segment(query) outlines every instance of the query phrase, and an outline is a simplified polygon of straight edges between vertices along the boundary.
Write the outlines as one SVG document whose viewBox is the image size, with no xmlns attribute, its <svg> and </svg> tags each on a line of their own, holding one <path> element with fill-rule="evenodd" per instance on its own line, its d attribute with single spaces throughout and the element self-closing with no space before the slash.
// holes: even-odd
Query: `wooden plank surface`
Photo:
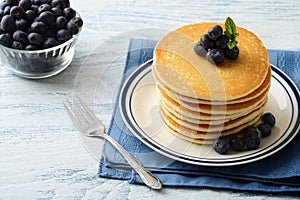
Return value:
<svg viewBox="0 0 300 200">
<path fill-rule="evenodd" d="M 129 41 L 118 41 L 118 35 L 128 37 L 127 33 L 137 33 L 136 29 L 156 28 L 166 30 L 171 30 L 184 24 L 205 21 L 214 21 L 223 22 L 227 16 L 231 16 L 237 24 L 244 27 L 256 33 L 268 49 L 281 49 L 300 50 L 300 0 L 279 1 L 263 0 L 259 1 L 225 0 L 192 0 L 188 1 L 182 0 L 165 1 L 157 0 L 87 0 L 83 1 L 73 0 L 71 4 L 80 14 L 84 21 L 84 27 L 79 38 L 73 62 L 67 69 L 58 75 L 47 79 L 39 80 L 28 80 L 13 75 L 1 65 L 0 70 L 0 168 L 0 199 L 163 199 L 256 199 L 290 199 L 290 197 L 280 197 L 200 189 L 182 188 L 167 188 L 160 192 L 153 191 L 143 186 L 131 185 L 124 181 L 97 178 L 98 163 L 97 156 L 99 149 L 91 149 L 95 141 L 81 138 L 77 133 L 67 116 L 63 108 L 62 102 L 79 90 L 76 85 L 80 73 L 90 66 L 100 66 L 103 62 L 96 53 L 103 47 L 103 41 L 110 41 L 114 38 L 115 42 L 125 43 Z M 93 106 L 99 116 L 107 126 L 109 122 L 111 109 L 111 99 L 106 99 Z M 101 90 L 101 82 L 96 89 L 103 93 L 95 98 L 101 98 L 104 92 L 108 93 L 112 91 Z"/>
</svg>

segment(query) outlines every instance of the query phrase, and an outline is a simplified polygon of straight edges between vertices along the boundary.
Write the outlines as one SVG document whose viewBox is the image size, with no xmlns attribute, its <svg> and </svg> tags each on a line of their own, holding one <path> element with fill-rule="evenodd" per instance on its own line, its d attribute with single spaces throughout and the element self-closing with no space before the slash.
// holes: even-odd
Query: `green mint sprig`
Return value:
<svg viewBox="0 0 300 200">
<path fill-rule="evenodd" d="M 228 16 L 225 22 L 225 27 L 226 29 L 224 33 L 229 39 L 229 42 L 227 44 L 228 48 L 231 49 L 232 49 L 237 45 L 238 41 L 237 42 L 236 37 L 240 34 L 236 32 L 236 26 L 233 20 L 229 17 Z"/>
</svg>

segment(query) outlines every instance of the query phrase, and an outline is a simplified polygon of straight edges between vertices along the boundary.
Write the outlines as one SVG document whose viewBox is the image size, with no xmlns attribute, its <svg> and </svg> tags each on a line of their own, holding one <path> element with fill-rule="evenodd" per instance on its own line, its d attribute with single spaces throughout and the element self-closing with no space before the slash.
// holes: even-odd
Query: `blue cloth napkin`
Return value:
<svg viewBox="0 0 300 200">
<path fill-rule="evenodd" d="M 136 138 L 128 129 L 122 120 L 120 115 L 118 106 L 116 106 L 108 132 L 113 137 L 128 151 L 136 157 L 141 163 L 155 174 L 162 182 L 164 186 L 184 186 L 217 189 L 225 189 L 237 191 L 293 195 L 300 196 L 300 134 L 288 145 L 277 153 L 265 159 L 251 163 L 242 165 L 226 167 L 210 167 L 194 165 L 176 161 L 161 155 L 149 148 Z M 131 183 L 143 183 L 140 178 L 128 165 L 124 159 L 107 141 L 104 146 L 99 168 L 99 176 L 103 177 L 128 180 Z M 153 49 L 157 41 L 133 39 L 130 43 L 127 59 L 124 71 L 123 81 L 139 66 L 153 57 Z M 281 69 L 300 87 L 300 52 L 295 51 L 269 50 L 270 62 Z"/>
</svg>

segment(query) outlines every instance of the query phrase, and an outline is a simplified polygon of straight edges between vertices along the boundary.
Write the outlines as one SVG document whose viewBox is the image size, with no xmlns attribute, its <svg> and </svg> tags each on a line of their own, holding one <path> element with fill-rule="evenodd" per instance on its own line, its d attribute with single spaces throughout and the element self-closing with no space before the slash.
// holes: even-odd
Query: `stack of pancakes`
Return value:
<svg viewBox="0 0 300 200">
<path fill-rule="evenodd" d="M 270 87 L 271 73 L 268 57 L 268 53 L 259 38 L 251 32 L 241 27 L 237 27 L 237 31 L 239 35 L 237 39 L 240 52 L 238 58 L 234 60 L 225 59 L 222 63 L 217 66 L 210 63 L 204 58 L 197 55 L 193 49 L 194 45 L 203 34 L 207 33 L 208 29 L 217 23 L 200 23 L 187 25 L 170 32 L 159 41 L 154 51 L 153 70 L 161 111 L 161 116 L 165 125 L 170 132 L 186 140 L 201 144 L 213 143 L 213 140 L 221 136 L 228 136 L 237 133 L 248 126 L 255 125 L 260 119 L 268 98 L 268 92 Z M 223 24 L 220 24 L 225 29 Z"/>
</svg>

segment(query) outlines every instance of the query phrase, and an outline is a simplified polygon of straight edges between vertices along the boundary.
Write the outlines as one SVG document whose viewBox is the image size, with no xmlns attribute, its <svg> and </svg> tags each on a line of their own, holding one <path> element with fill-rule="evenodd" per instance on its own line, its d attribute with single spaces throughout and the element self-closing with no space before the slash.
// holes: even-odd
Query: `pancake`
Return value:
<svg viewBox="0 0 300 200">
<path fill-rule="evenodd" d="M 246 115 L 240 116 L 240 117 L 233 120 L 223 121 L 221 120 L 217 122 L 219 123 L 214 124 L 212 119 L 209 123 L 192 122 L 187 119 L 188 120 L 183 120 L 182 118 L 175 115 L 170 112 L 162 106 L 161 108 L 165 115 L 169 117 L 175 122 L 179 125 L 195 130 L 209 133 L 210 132 L 223 131 L 237 127 L 241 126 L 241 125 L 246 123 L 249 121 L 254 120 L 258 117 L 260 117 L 260 115 L 263 111 L 266 103 L 266 100 L 261 106 L 252 111 Z"/>
<path fill-rule="evenodd" d="M 153 76 L 155 77 L 157 85 L 159 85 L 160 88 L 168 94 L 169 93 L 173 94 L 172 96 L 177 99 L 187 102 L 192 103 L 204 104 L 217 105 L 222 105 L 227 104 L 225 105 L 240 103 L 245 102 L 251 100 L 260 96 L 264 93 L 268 92 L 270 86 L 271 74 L 271 68 L 269 68 L 268 73 L 261 86 L 253 92 L 250 94 L 244 97 L 231 100 L 227 101 L 209 100 L 200 99 L 195 97 L 190 97 L 182 95 L 173 91 L 169 88 L 162 84 L 155 75 L 155 72 L 153 72 Z"/>
<path fill-rule="evenodd" d="M 196 124 L 198 123 L 201 124 L 208 124 L 213 125 L 220 124 L 233 120 L 237 120 L 235 119 L 251 114 L 254 110 L 250 110 L 244 113 L 234 114 L 236 115 L 211 115 L 199 113 L 197 113 L 194 115 L 191 114 L 191 112 L 186 112 L 185 110 L 181 109 L 177 109 L 167 104 L 162 100 L 160 100 L 160 107 L 167 113 L 169 113 L 173 115 L 177 118 L 181 120 Z M 266 102 L 268 100 L 265 100 L 257 106 L 257 108 L 261 108 Z"/>
<path fill-rule="evenodd" d="M 172 95 L 172 93 L 161 89 L 162 88 L 158 86 L 158 90 L 160 94 L 161 98 L 165 98 L 167 102 L 168 101 L 174 101 L 180 106 L 195 112 L 198 112 L 210 114 L 233 114 L 242 112 L 244 110 L 249 110 L 255 107 L 265 99 L 268 93 L 267 89 L 261 96 L 260 96 L 254 99 L 248 100 L 250 101 L 240 103 L 224 105 L 217 105 L 199 104 L 187 102 L 181 100 Z"/>
<path fill-rule="evenodd" d="M 200 23 L 187 25 L 170 32 L 159 41 L 154 51 L 153 70 L 164 85 L 182 95 L 190 97 L 195 97 L 207 100 L 220 100 L 225 101 L 244 97 L 250 94 L 259 87 L 267 76 L 270 66 L 269 67 L 268 53 L 259 38 L 251 32 L 238 26 L 236 31 L 240 34 L 238 38 L 240 52 L 238 57 L 234 60 L 226 59 L 216 67 L 205 59 L 194 53 L 193 48 L 194 44 L 198 41 L 200 36 L 206 33 L 209 28 L 218 23 Z M 224 24 L 220 24 L 224 28 Z"/>
<path fill-rule="evenodd" d="M 211 132 L 194 130 L 187 127 L 181 126 L 181 125 L 177 123 L 164 113 L 161 110 L 161 115 L 164 123 L 167 127 L 171 128 L 177 132 L 179 134 L 183 136 L 188 137 L 195 139 L 206 139 L 213 140 L 221 136 L 231 136 L 238 133 L 247 127 L 254 125 L 257 125 L 260 121 L 260 115 L 256 118 L 253 120 L 234 128 L 228 130 L 222 131 L 215 131 Z"/>
<path fill-rule="evenodd" d="M 220 25 L 225 30 L 224 24 L 214 23 L 199 23 L 183 26 L 165 35 L 157 44 L 154 50 L 154 56 L 153 60 L 152 71 L 156 86 L 160 109 L 160 114 L 165 126 L 169 132 L 177 136 L 182 139 L 199 144 L 210 144 L 217 138 L 221 136 L 231 136 L 237 134 L 246 127 L 255 125 L 260 122 L 260 118 L 263 113 L 268 100 L 268 93 L 270 88 L 271 76 L 271 69 L 269 63 L 268 54 L 266 49 L 259 38 L 253 33 L 241 27 L 236 27 L 239 34 L 238 39 L 239 56 L 234 60 L 226 59 L 221 63 L 216 66 L 194 52 L 194 45 L 203 34 L 207 33 L 208 29 L 216 25 Z"/>
</svg>

